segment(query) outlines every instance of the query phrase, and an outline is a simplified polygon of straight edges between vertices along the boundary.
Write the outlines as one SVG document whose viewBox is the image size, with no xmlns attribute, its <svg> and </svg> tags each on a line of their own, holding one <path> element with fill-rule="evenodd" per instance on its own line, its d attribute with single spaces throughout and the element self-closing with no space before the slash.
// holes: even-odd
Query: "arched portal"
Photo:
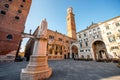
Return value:
<svg viewBox="0 0 120 80">
<path fill-rule="evenodd" d="M 93 41 L 92 48 L 94 53 L 93 53 L 96 61 L 97 60 L 102 60 L 100 59 L 104 60 L 109 58 L 108 57 L 106 47 L 104 42 L 102 41 L 95 41 L 94 43 Z"/>
<path fill-rule="evenodd" d="M 73 57 L 71 58 L 77 58 L 78 56 L 78 50 L 77 46 L 73 45 L 71 48 L 72 52 L 71 56 Z"/>
</svg>

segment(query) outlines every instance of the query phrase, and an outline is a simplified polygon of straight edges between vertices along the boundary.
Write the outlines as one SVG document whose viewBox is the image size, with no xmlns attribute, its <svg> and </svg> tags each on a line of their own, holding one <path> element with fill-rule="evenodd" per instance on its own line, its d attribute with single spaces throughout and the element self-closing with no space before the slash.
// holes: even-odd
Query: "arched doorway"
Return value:
<svg viewBox="0 0 120 80">
<path fill-rule="evenodd" d="M 71 49 L 72 50 L 72 54 L 71 55 L 73 59 L 76 58 L 78 58 L 78 50 L 77 46 L 73 45 Z"/>
<path fill-rule="evenodd" d="M 93 53 L 94 51 L 94 56 L 95 60 L 103 60 L 108 59 L 108 57 L 106 47 L 104 42 L 102 41 L 95 41 L 92 45 Z"/>
</svg>

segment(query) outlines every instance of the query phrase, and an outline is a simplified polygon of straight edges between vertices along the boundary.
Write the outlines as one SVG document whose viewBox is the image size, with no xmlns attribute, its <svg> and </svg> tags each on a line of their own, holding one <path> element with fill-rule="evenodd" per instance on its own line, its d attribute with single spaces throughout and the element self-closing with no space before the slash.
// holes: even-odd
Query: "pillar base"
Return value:
<svg viewBox="0 0 120 80">
<path fill-rule="evenodd" d="M 24 69 L 22 69 L 21 74 L 21 80 L 41 80 L 46 79 L 50 77 L 52 73 L 52 68 L 49 67 L 47 61 L 47 56 L 44 56 L 32 55 L 30 59 L 30 61 L 26 68 Z"/>
</svg>

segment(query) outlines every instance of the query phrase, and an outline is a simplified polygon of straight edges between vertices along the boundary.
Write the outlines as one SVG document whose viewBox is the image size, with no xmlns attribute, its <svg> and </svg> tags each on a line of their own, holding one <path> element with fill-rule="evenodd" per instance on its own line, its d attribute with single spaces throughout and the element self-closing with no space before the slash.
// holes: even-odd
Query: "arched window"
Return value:
<svg viewBox="0 0 120 80">
<path fill-rule="evenodd" d="M 9 40 L 12 40 L 13 38 L 12 34 L 8 34 L 6 38 Z"/>
<path fill-rule="evenodd" d="M 20 19 L 19 16 L 15 16 L 15 19 L 18 20 Z"/>
<path fill-rule="evenodd" d="M 9 5 L 7 4 L 3 5 L 7 8 L 9 8 Z"/>
<path fill-rule="evenodd" d="M 21 5 L 19 6 L 23 8 L 25 6 Z"/>
<path fill-rule="evenodd" d="M 1 11 L 1 14 L 6 15 L 6 12 L 5 11 Z"/>
<path fill-rule="evenodd" d="M 24 3 L 26 0 L 23 0 Z"/>
<path fill-rule="evenodd" d="M 22 11 L 20 10 L 18 10 L 18 13 L 22 13 Z"/>
</svg>

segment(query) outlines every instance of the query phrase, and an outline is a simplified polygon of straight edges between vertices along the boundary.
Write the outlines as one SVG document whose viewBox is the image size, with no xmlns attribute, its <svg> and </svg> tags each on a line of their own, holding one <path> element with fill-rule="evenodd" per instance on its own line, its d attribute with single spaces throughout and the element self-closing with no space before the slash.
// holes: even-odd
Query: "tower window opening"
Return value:
<svg viewBox="0 0 120 80">
<path fill-rule="evenodd" d="M 15 19 L 18 20 L 21 18 L 19 16 L 15 16 Z"/>
<path fill-rule="evenodd" d="M 1 14 L 6 15 L 6 12 L 5 11 L 1 11 Z"/>
<path fill-rule="evenodd" d="M 9 0 L 7 1 L 11 1 L 13 0 Z"/>
<path fill-rule="evenodd" d="M 25 7 L 22 5 L 20 5 L 20 7 Z"/>
<path fill-rule="evenodd" d="M 26 0 L 23 0 L 24 3 Z"/>
<path fill-rule="evenodd" d="M 7 8 L 9 8 L 9 5 L 7 4 L 3 5 Z"/>
<path fill-rule="evenodd" d="M 18 10 L 18 13 L 22 13 L 22 11 L 20 10 Z"/>
<path fill-rule="evenodd" d="M 13 38 L 12 34 L 8 34 L 6 38 L 9 40 L 12 40 Z"/>
</svg>

